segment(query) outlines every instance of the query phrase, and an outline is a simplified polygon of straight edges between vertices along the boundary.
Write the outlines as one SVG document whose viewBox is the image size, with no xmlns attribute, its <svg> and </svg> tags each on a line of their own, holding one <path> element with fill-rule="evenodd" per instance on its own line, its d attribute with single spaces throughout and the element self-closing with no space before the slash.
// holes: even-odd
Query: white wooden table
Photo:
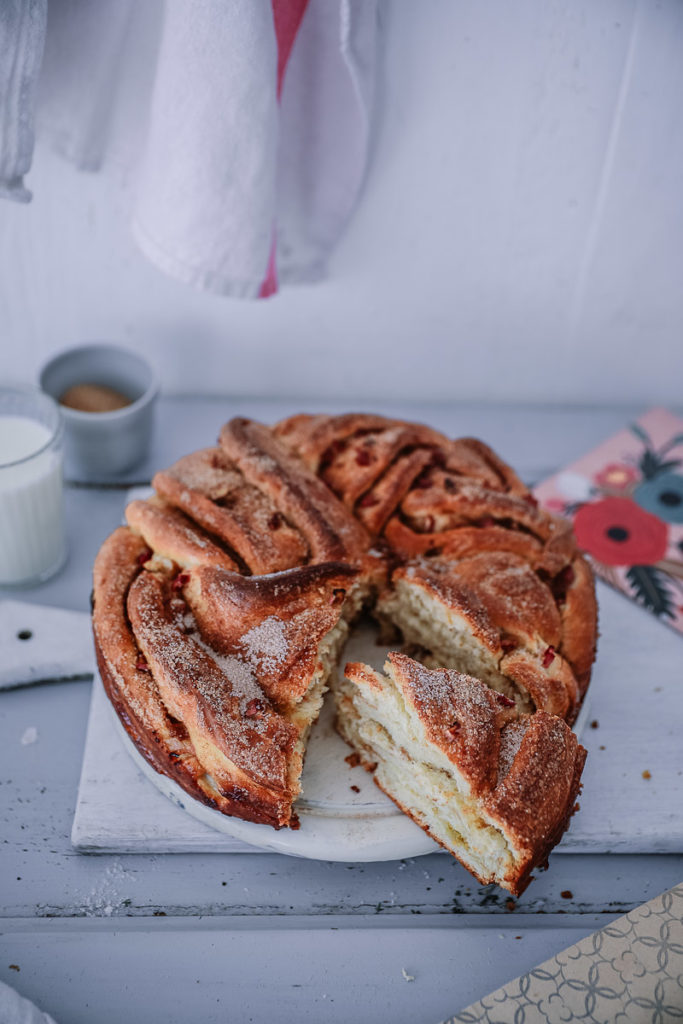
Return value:
<svg viewBox="0 0 683 1024">
<path fill-rule="evenodd" d="M 663 854 L 559 854 L 511 910 L 505 892 L 479 885 L 446 855 L 364 865 L 319 863 L 270 854 L 77 854 L 70 840 L 92 684 L 81 681 L 42 685 L 0 693 L 0 977 L 39 1004 L 61 1024 L 211 1021 L 389 1021 L 435 1024 L 501 984 L 683 878 L 683 849 Z M 272 421 L 297 409 L 317 409 L 315 404 L 175 398 L 160 403 L 156 443 L 150 461 L 129 478 L 86 487 L 71 483 L 67 491 L 70 555 L 65 571 L 42 587 L 3 596 L 68 609 L 87 611 L 93 558 L 104 537 L 120 522 L 128 486 L 148 481 L 154 469 L 214 439 L 222 420 L 238 413 Z M 375 410 L 423 420 L 452 434 L 473 434 L 485 438 L 532 483 L 574 458 L 643 410 L 634 408 L 592 409 L 438 406 L 374 403 Z M 679 657 L 661 657 L 657 643 L 646 653 L 652 676 L 670 683 L 682 679 L 683 639 Z M 683 783 L 671 793 L 672 810 L 683 817 Z M 599 772 L 592 772 L 590 785 L 600 785 Z"/>
</svg>

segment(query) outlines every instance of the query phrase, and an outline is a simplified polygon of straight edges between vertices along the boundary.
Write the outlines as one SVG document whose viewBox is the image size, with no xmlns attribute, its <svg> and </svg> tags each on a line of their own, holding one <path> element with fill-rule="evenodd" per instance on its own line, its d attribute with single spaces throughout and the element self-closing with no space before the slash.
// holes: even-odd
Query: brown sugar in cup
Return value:
<svg viewBox="0 0 683 1024">
<path fill-rule="evenodd" d="M 79 411 L 94 413 L 112 412 L 130 405 L 132 401 L 127 396 L 112 388 L 97 384 L 84 383 L 73 385 L 66 390 L 59 400 L 60 405 Z"/>
<path fill-rule="evenodd" d="M 148 456 L 152 436 L 154 404 L 159 390 L 156 376 L 147 362 L 135 352 L 113 344 L 95 343 L 72 348 L 60 353 L 47 362 L 40 373 L 39 382 L 43 391 L 59 402 L 65 425 L 65 461 L 67 474 L 87 480 L 119 475 L 133 468 Z"/>
</svg>

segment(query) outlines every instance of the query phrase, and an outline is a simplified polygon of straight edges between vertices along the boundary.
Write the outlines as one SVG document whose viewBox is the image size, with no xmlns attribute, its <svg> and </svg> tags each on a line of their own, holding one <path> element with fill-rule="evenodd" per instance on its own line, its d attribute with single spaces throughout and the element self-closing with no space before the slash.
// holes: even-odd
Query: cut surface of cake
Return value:
<svg viewBox="0 0 683 1024">
<path fill-rule="evenodd" d="M 586 753 L 564 721 L 543 711 L 519 716 L 513 701 L 470 676 L 448 669 L 430 670 L 401 653 L 390 653 L 384 675 L 361 663 L 348 664 L 336 691 L 338 729 L 373 774 L 375 782 L 411 818 L 458 859 L 484 884 L 495 882 L 517 895 L 525 888 L 533 868 L 544 861 L 566 828 L 576 803 Z"/>
<path fill-rule="evenodd" d="M 428 649 L 427 663 L 461 670 L 485 681 L 491 687 L 515 699 L 520 711 L 544 710 L 573 722 L 583 695 L 565 649 L 560 653 L 562 633 L 561 616 L 550 589 L 520 557 L 509 553 L 485 552 L 448 564 L 420 561 L 398 568 L 377 604 L 377 613 L 399 627 L 406 641 Z"/>
<path fill-rule="evenodd" d="M 100 674 L 120 721 L 148 763 L 218 811 L 259 824 L 298 827 L 296 808 L 307 738 L 335 675 L 345 640 L 363 609 L 388 626 L 422 664 L 393 653 L 388 677 L 357 665 L 340 687 L 340 731 L 368 762 L 371 731 L 378 748 L 376 780 L 402 807 L 478 876 L 517 891 L 559 838 L 572 810 L 583 760 L 570 729 L 585 695 L 595 654 L 597 619 L 593 578 L 567 524 L 542 511 L 518 476 L 486 444 L 471 438 L 453 440 L 427 426 L 355 412 L 339 416 L 296 415 L 272 427 L 239 417 L 223 425 L 216 445 L 185 456 L 153 478 L 154 497 L 128 505 L 126 522 L 102 544 L 94 569 L 93 627 Z M 462 735 L 443 734 L 457 694 L 469 711 Z M 383 745 L 379 707 L 404 713 L 395 723 L 395 748 Z M 413 804 L 428 782 L 436 787 L 438 814 Z M 497 774 L 514 746 L 516 755 L 504 777 Z M 430 693 L 442 693 L 443 710 Z"/>
</svg>

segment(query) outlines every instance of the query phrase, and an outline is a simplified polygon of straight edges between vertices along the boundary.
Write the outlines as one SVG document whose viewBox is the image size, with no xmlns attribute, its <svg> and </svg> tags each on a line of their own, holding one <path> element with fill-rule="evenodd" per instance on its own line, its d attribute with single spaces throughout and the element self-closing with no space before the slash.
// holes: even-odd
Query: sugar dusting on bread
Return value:
<svg viewBox="0 0 683 1024">
<path fill-rule="evenodd" d="M 289 650 L 285 625 L 280 619 L 270 616 L 258 625 L 251 628 L 242 638 L 242 643 L 249 661 L 258 667 L 271 671 L 283 663 Z"/>
<path fill-rule="evenodd" d="M 297 416 L 273 429 L 238 417 L 222 428 L 219 445 L 187 456 L 152 481 L 160 497 L 130 506 L 129 525 L 104 544 L 96 565 L 94 627 L 100 669 L 110 698 L 135 743 L 150 763 L 223 812 L 274 825 L 293 824 L 307 735 L 318 714 L 352 620 L 364 604 L 398 627 L 426 664 L 396 657 L 384 676 L 360 665 L 337 688 L 339 730 L 369 766 L 376 763 L 375 780 L 410 815 L 479 877 L 519 891 L 565 829 L 578 789 L 584 754 L 561 718 L 574 719 L 595 652 L 596 625 L 592 583 L 568 527 L 544 513 L 512 471 L 484 443 L 468 438 L 452 441 L 430 428 L 365 414 L 334 416 Z M 211 591 L 198 584 L 205 572 L 222 574 Z"/>
</svg>

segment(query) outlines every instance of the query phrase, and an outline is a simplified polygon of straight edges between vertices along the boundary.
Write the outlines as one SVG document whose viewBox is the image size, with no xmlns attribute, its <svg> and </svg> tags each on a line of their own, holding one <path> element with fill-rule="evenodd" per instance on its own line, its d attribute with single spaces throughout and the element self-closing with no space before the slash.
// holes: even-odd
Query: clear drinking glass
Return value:
<svg viewBox="0 0 683 1024">
<path fill-rule="evenodd" d="M 66 556 L 63 498 L 62 463 L 63 422 L 58 405 L 48 396 L 30 385 L 0 385 L 0 586 L 26 586 L 46 580 L 63 566 Z"/>
</svg>

